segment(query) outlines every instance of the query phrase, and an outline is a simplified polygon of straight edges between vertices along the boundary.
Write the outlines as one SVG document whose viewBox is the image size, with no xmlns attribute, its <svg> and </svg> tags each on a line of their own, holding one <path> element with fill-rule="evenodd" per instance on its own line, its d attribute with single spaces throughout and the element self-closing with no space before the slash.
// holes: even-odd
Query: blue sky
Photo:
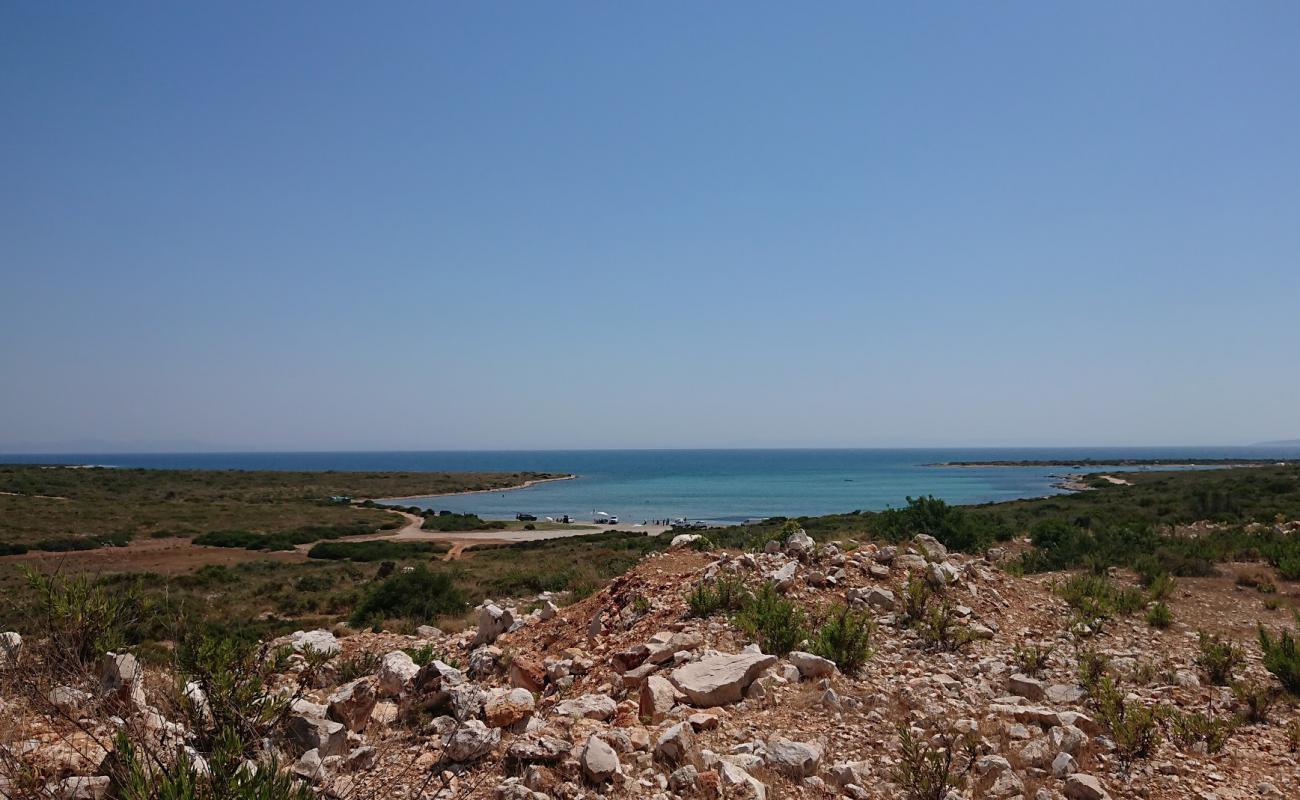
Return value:
<svg viewBox="0 0 1300 800">
<path fill-rule="evenodd" d="M 571 447 L 1228 444 L 1300 436 L 1300 101 L 1299 6 L 1293 3 L 884 4 L 628 3 L 326 3 L 80 4 L 9 2 L 0 7 L 0 450 L 515 448 Z"/>
</svg>

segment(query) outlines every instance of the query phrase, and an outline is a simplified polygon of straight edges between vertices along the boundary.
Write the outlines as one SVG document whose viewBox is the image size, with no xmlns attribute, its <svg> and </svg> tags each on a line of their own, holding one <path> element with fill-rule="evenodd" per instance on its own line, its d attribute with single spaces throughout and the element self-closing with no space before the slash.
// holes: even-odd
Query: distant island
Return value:
<svg viewBox="0 0 1300 800">
<path fill-rule="evenodd" d="M 957 461 L 922 464 L 928 467 L 1049 467 L 1060 466 L 1076 468 L 1121 466 L 1125 467 L 1140 466 L 1176 466 L 1180 467 L 1201 466 L 1229 467 L 1234 466 L 1256 466 L 1286 464 L 1300 464 L 1300 459 L 1258 458 L 1154 459 L 1146 458 L 1090 459 L 1056 459 L 1000 460 L 978 461 Z"/>
</svg>

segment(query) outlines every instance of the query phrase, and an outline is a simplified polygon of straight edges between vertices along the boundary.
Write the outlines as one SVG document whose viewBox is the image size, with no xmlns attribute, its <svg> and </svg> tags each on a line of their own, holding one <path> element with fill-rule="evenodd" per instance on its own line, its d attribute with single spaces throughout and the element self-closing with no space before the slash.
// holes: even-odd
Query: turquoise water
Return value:
<svg viewBox="0 0 1300 800">
<path fill-rule="evenodd" d="M 607 511 L 627 523 L 677 517 L 722 522 L 781 515 L 790 516 L 879 509 L 905 504 L 905 497 L 932 494 L 953 503 L 972 503 L 1048 495 L 1057 491 L 1051 486 L 1068 467 L 943 468 L 924 465 L 936 462 L 1021 459 L 1226 458 L 1298 457 L 1300 450 L 1244 448 L 1002 448 L 994 449 L 691 450 L 523 451 L 450 451 L 418 452 L 3 455 L 0 460 L 14 462 L 70 463 L 167 468 L 399 471 L 536 471 L 576 473 L 580 478 L 519 490 L 411 500 L 411 504 L 497 518 L 513 517 L 518 512 L 589 519 L 594 511 Z"/>
</svg>

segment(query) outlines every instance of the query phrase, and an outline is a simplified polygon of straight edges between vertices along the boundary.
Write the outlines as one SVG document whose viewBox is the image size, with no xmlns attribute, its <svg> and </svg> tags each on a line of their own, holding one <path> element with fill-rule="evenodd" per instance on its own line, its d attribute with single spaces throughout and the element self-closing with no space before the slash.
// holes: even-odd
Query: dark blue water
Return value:
<svg viewBox="0 0 1300 800">
<path fill-rule="evenodd" d="M 904 504 L 906 497 L 930 494 L 958 504 L 1041 496 L 1056 492 L 1052 485 L 1067 467 L 942 468 L 924 465 L 937 462 L 981 460 L 1151 458 L 1300 458 L 1300 448 L 1106 448 L 719 450 L 501 451 L 118 454 L 1 455 L 5 462 L 95 464 L 128 467 L 284 470 L 395 471 L 536 471 L 576 473 L 578 480 L 542 484 L 528 489 L 414 500 L 413 504 L 501 518 L 520 512 L 587 519 L 597 510 L 618 516 L 625 522 L 681 517 L 725 522 L 780 515 L 793 516 L 880 509 Z"/>
</svg>

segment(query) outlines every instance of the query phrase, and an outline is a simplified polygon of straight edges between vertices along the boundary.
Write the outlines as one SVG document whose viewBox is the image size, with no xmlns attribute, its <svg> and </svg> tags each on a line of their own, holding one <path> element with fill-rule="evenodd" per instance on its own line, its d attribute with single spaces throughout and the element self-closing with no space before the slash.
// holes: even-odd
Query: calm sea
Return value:
<svg viewBox="0 0 1300 800">
<path fill-rule="evenodd" d="M 0 455 L 0 462 L 95 464 L 128 467 L 281 470 L 401 471 L 538 471 L 576 473 L 579 479 L 543 484 L 522 490 L 411 500 L 413 504 L 504 519 L 522 511 L 544 516 L 570 515 L 582 521 L 598 510 L 618 516 L 625 522 L 678 517 L 723 522 L 782 515 L 791 516 L 880 509 L 905 504 L 905 497 L 931 494 L 957 504 L 1040 496 L 1055 493 L 1052 485 L 1068 467 L 949 468 L 924 466 L 936 462 L 985 460 L 1151 458 L 1263 458 L 1300 456 L 1300 449 L 1200 448 L 876 449 L 505 451 L 238 453 Z"/>
</svg>

